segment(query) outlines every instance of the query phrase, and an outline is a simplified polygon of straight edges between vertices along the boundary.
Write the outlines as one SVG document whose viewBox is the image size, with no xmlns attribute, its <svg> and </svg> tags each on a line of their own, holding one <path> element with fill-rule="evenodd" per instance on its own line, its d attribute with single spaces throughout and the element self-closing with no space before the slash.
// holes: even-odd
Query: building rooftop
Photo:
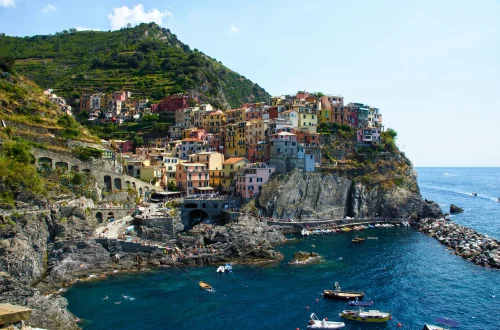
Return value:
<svg viewBox="0 0 500 330">
<path fill-rule="evenodd" d="M 228 159 L 223 162 L 223 165 L 232 165 L 237 163 L 241 161 L 247 159 L 244 157 L 233 157 Z"/>
</svg>

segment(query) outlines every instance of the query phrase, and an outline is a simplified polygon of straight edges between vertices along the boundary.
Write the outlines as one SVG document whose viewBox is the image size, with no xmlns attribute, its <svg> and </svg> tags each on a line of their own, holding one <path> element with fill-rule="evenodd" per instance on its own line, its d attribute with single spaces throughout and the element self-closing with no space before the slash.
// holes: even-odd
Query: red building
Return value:
<svg viewBox="0 0 500 330">
<path fill-rule="evenodd" d="M 274 107 L 269 107 L 268 109 L 269 115 L 269 119 L 275 119 L 279 117 L 278 114 L 278 107 L 276 106 L 272 106 Z"/>
<path fill-rule="evenodd" d="M 197 97 L 192 97 L 188 94 L 175 94 L 165 98 L 159 102 L 156 108 L 156 112 L 163 112 L 165 111 L 170 112 L 174 112 L 179 109 L 184 108 L 189 108 L 188 100 L 193 100 L 197 103 L 199 102 Z"/>
</svg>

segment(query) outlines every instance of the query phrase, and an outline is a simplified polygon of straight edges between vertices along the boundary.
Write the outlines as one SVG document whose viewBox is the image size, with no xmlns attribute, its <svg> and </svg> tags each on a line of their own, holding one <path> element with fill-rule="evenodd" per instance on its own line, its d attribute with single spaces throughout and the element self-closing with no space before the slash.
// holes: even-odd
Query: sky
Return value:
<svg viewBox="0 0 500 330">
<path fill-rule="evenodd" d="M 271 95 L 281 95 L 302 90 L 343 95 L 346 102 L 360 102 L 380 109 L 386 126 L 398 131 L 398 145 L 416 166 L 500 166 L 500 146 L 496 146 L 494 134 L 500 122 L 500 0 L 422 0 L 416 1 L 386 0 L 312 0 L 306 1 L 220 0 L 142 0 L 134 1 L 0 0 L 0 32 L 14 37 L 56 33 L 69 28 L 104 30 L 114 30 L 126 25 L 153 21 L 175 33 L 182 42 L 207 54 L 266 89 Z"/>
</svg>

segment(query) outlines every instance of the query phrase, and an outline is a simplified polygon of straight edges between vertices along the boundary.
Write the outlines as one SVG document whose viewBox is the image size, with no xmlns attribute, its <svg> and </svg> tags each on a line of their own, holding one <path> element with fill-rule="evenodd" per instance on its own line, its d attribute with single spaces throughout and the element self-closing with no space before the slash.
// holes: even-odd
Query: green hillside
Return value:
<svg viewBox="0 0 500 330">
<path fill-rule="evenodd" d="M 130 90 L 137 96 L 148 98 L 154 102 L 170 94 L 185 91 L 197 94 L 203 102 L 208 102 L 220 108 L 230 108 L 239 107 L 242 103 L 265 100 L 270 96 L 264 89 L 196 49 L 192 50 L 167 29 L 162 28 L 154 23 L 144 23 L 138 26 L 110 32 L 86 31 L 77 32 L 73 29 L 52 36 L 14 37 L 0 35 L 0 56 L 12 55 L 16 62 L 17 71 L 33 80 L 43 88 L 52 88 L 59 94 L 69 99 L 78 97 L 81 92 L 110 92 L 118 90 Z"/>
</svg>

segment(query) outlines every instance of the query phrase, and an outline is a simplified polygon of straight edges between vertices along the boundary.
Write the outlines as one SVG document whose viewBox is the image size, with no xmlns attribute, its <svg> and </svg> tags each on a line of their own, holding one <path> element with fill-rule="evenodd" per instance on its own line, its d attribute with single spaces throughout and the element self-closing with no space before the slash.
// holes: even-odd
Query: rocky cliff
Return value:
<svg viewBox="0 0 500 330">
<path fill-rule="evenodd" d="M 353 171 L 335 171 L 331 172 L 323 171 L 312 173 L 307 173 L 295 170 L 288 174 L 276 176 L 264 187 L 260 195 L 255 202 L 256 207 L 260 208 L 266 216 L 275 218 L 301 220 L 322 220 L 343 218 L 347 216 L 359 218 L 381 217 L 404 218 L 411 217 L 415 219 L 426 217 L 439 217 L 442 213 L 437 204 L 422 199 L 416 180 L 417 176 L 412 166 L 406 166 L 403 174 L 399 173 L 393 168 L 381 168 L 376 172 L 361 171 L 357 169 Z"/>
</svg>

